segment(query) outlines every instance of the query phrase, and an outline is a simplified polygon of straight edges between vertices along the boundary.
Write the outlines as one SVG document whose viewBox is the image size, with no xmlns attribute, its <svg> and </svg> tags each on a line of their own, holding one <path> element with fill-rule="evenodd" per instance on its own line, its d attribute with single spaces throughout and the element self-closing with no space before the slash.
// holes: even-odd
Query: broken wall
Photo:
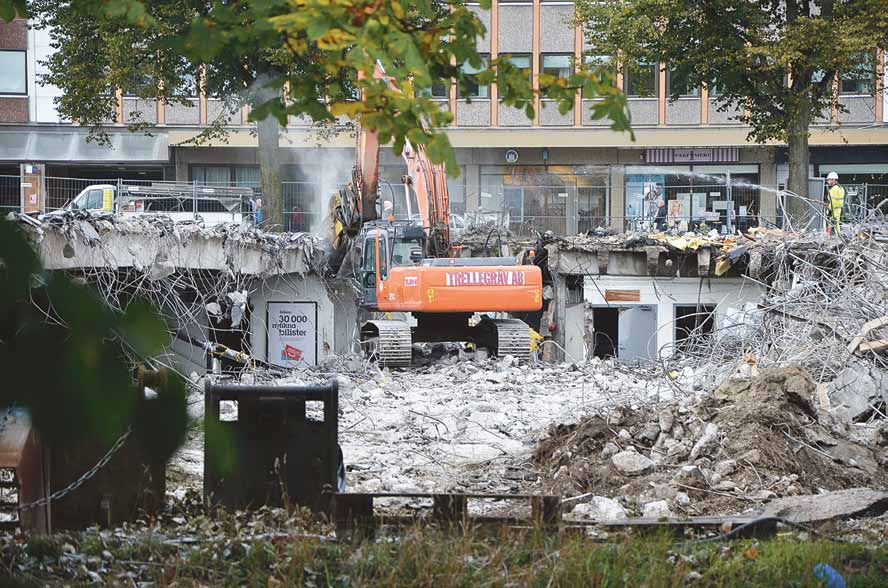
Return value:
<svg viewBox="0 0 888 588">
<path fill-rule="evenodd" d="M 585 276 L 584 295 L 586 306 L 599 307 L 625 307 L 652 306 L 656 313 L 655 352 L 664 349 L 669 355 L 675 339 L 675 307 L 681 305 L 711 305 L 716 307 L 715 315 L 716 329 L 728 322 L 736 322 L 735 315 L 748 304 L 758 304 L 762 295 L 762 287 L 755 282 L 742 278 L 686 278 L 660 279 L 641 276 L 635 277 L 603 276 Z M 566 349 L 574 354 L 582 343 L 587 325 L 569 320 L 565 326 Z M 653 334 L 649 332 L 637 332 L 630 336 L 648 338 Z M 621 298 L 628 301 L 615 300 Z"/>
<path fill-rule="evenodd" d="M 273 277 L 257 283 L 249 298 L 252 314 L 249 328 L 252 354 L 256 358 L 278 365 L 277 358 L 268 356 L 268 333 L 274 321 L 268 314 L 269 303 L 282 302 L 311 302 L 317 305 L 316 319 L 311 317 L 308 327 L 316 332 L 317 363 L 332 355 L 345 353 L 351 350 L 355 341 L 356 302 L 350 288 L 345 283 L 333 282 L 328 283 L 316 274 L 288 275 Z"/>
</svg>

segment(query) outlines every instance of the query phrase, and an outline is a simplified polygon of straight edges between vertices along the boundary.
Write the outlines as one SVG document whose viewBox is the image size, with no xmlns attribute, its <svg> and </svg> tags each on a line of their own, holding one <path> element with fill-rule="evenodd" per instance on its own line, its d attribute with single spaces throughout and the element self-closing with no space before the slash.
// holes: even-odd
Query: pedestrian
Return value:
<svg viewBox="0 0 888 588">
<path fill-rule="evenodd" d="M 257 227 L 261 226 L 263 222 L 263 217 L 264 215 L 262 207 L 262 198 L 257 198 L 255 202 L 255 223 Z"/>
<path fill-rule="evenodd" d="M 292 209 L 292 232 L 304 232 L 305 230 L 304 214 L 298 205 L 294 205 Z"/>
<path fill-rule="evenodd" d="M 656 202 L 657 208 L 655 216 L 655 223 L 657 230 L 662 231 L 666 229 L 667 212 L 666 203 L 662 198 L 658 198 Z"/>
<path fill-rule="evenodd" d="M 838 175 L 835 171 L 828 173 L 826 181 L 827 185 L 827 206 L 832 218 L 832 226 L 835 231 L 838 236 L 840 229 L 840 223 L 844 206 L 845 194 L 845 190 L 839 183 Z M 830 227 L 827 227 L 827 232 L 829 232 Z"/>
</svg>

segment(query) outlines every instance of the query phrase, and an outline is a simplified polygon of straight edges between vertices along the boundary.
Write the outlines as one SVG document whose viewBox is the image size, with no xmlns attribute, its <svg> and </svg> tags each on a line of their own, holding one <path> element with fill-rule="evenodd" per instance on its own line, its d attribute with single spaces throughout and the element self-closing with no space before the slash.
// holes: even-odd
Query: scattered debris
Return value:
<svg viewBox="0 0 888 588">
<path fill-rule="evenodd" d="M 816 398 L 816 386 L 806 372 L 798 368 L 769 369 L 750 381 L 731 380 L 713 393 L 693 402 L 683 397 L 657 407 L 623 408 L 612 411 L 608 417 L 592 416 L 572 425 L 555 425 L 534 453 L 540 472 L 540 488 L 547 492 L 570 494 L 592 492 L 619 500 L 633 512 L 655 517 L 654 512 L 674 511 L 690 515 L 741 512 L 776 497 L 799 496 L 826 489 L 837 490 L 862 487 L 883 487 L 888 480 L 888 471 L 878 465 L 886 452 L 877 442 L 862 442 L 860 428 L 820 410 Z M 661 431 L 653 444 L 647 441 L 652 422 Z M 611 425 L 616 424 L 629 433 L 628 439 Z M 871 438 L 880 430 L 878 424 L 872 427 Z M 610 455 L 611 447 L 623 448 Z"/>
<path fill-rule="evenodd" d="M 791 496 L 775 499 L 768 503 L 761 514 L 767 516 L 778 516 L 797 523 L 807 523 L 844 518 L 879 515 L 888 511 L 888 492 L 875 491 L 867 488 L 854 488 L 812 495 Z"/>
</svg>

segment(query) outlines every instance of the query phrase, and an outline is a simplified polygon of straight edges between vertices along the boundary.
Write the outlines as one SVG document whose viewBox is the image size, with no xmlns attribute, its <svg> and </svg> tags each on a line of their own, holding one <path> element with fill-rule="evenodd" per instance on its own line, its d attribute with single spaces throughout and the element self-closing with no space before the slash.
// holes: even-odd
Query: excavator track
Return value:
<svg viewBox="0 0 888 588">
<path fill-rule="evenodd" d="M 411 365 L 412 347 L 412 335 L 410 326 L 405 321 L 385 320 L 374 320 L 366 322 L 361 331 L 366 350 L 368 354 L 377 358 L 380 366 L 399 367 L 405 367 Z"/>
<path fill-rule="evenodd" d="M 496 327 L 497 345 L 497 355 L 501 357 L 508 355 L 512 355 L 521 360 L 528 361 L 531 355 L 530 346 L 530 334 L 528 325 L 519 319 L 488 319 Z"/>
</svg>

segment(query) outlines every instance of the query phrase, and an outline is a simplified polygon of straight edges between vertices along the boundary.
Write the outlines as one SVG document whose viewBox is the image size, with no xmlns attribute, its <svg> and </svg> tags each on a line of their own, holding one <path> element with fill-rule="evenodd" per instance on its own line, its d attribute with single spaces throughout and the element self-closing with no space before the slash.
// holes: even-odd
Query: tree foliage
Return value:
<svg viewBox="0 0 888 588">
<path fill-rule="evenodd" d="M 28 409 L 34 427 L 44 440 L 63 443 L 85 439 L 101 440 L 110 444 L 130 427 L 153 459 L 164 462 L 183 441 L 187 424 L 185 385 L 180 378 L 170 374 L 155 398 L 142 398 L 135 382 L 132 358 L 147 358 L 158 355 L 170 341 L 164 323 L 146 304 L 134 299 L 122 314 L 112 311 L 85 285 L 75 283 L 60 272 L 46 272 L 27 238 L 14 223 L 0 219 L 0 372 L 5 375 L 0 391 L 0 408 L 23 407 Z"/>
<path fill-rule="evenodd" d="M 331 124 L 346 118 L 379 133 L 383 142 L 391 141 L 398 153 L 406 140 L 425 145 L 432 161 L 446 163 L 450 173 L 458 173 L 452 149 L 443 130 L 453 119 L 428 94 L 433 85 L 449 79 L 458 84 L 497 82 L 502 103 L 524 109 L 528 116 L 533 116 L 533 91 L 528 77 L 504 60 L 484 65 L 476 40 L 485 32 L 482 23 L 463 0 L 255 0 L 233 3 L 196 0 L 33 0 L 32 13 L 41 25 L 52 27 L 56 52 L 50 60 L 47 80 L 63 89 L 59 104 L 61 114 L 90 127 L 99 137 L 116 106 L 112 90 L 119 86 L 142 98 L 162 98 L 170 102 L 182 101 L 182 89 L 201 65 L 205 64 L 207 92 L 252 102 L 251 120 L 272 116 L 285 126 L 289 116 L 303 116 L 317 123 Z M 582 71 L 564 79 L 541 75 L 541 93 L 556 100 L 563 112 L 573 108 L 577 88 L 602 99 L 595 106 L 595 117 L 612 119 L 615 130 L 628 130 L 629 122 L 622 93 L 616 91 L 606 70 Z M 358 80 L 357 71 L 371 73 L 377 60 L 399 87 L 395 92 L 370 75 Z M 460 66 L 467 62 L 482 71 L 471 75 Z M 479 4 L 489 9 L 489 0 Z"/>
<path fill-rule="evenodd" d="M 577 16 L 583 25 L 586 38 L 600 53 L 619 55 L 622 63 L 653 62 L 667 63 L 673 77 L 685 81 L 691 88 L 706 85 L 719 91 L 715 97 L 721 110 L 739 108 L 739 119 L 751 126 L 750 139 L 761 142 L 774 140 L 800 144 L 806 154 L 810 123 L 832 108 L 836 75 L 867 72 L 874 80 L 873 51 L 888 42 L 888 14 L 883 0 L 853 0 L 836 2 L 820 0 L 577 0 Z M 808 162 L 806 156 L 798 179 L 806 179 Z M 672 90 L 671 99 L 677 98 L 677 89 Z"/>
<path fill-rule="evenodd" d="M 686 81 L 691 86 L 709 85 L 718 89 L 717 101 L 724 107 L 743 106 L 747 110 L 739 114 L 752 128 L 752 137 L 758 140 L 785 140 L 787 136 L 786 121 L 804 112 L 816 116 L 833 104 L 832 84 L 836 74 L 873 68 L 872 52 L 888 40 L 888 25 L 883 2 L 866 0 L 838 2 L 826 13 L 823 5 L 833 3 L 808 0 L 765 0 L 753 2 L 737 0 L 637 0 L 614 2 L 578 0 L 578 16 L 582 19 L 587 37 L 598 51 L 619 52 L 624 61 L 668 63 L 675 77 Z M 678 98 L 677 90 L 673 90 L 671 99 Z M 791 71 L 792 83 L 786 82 Z"/>
</svg>

